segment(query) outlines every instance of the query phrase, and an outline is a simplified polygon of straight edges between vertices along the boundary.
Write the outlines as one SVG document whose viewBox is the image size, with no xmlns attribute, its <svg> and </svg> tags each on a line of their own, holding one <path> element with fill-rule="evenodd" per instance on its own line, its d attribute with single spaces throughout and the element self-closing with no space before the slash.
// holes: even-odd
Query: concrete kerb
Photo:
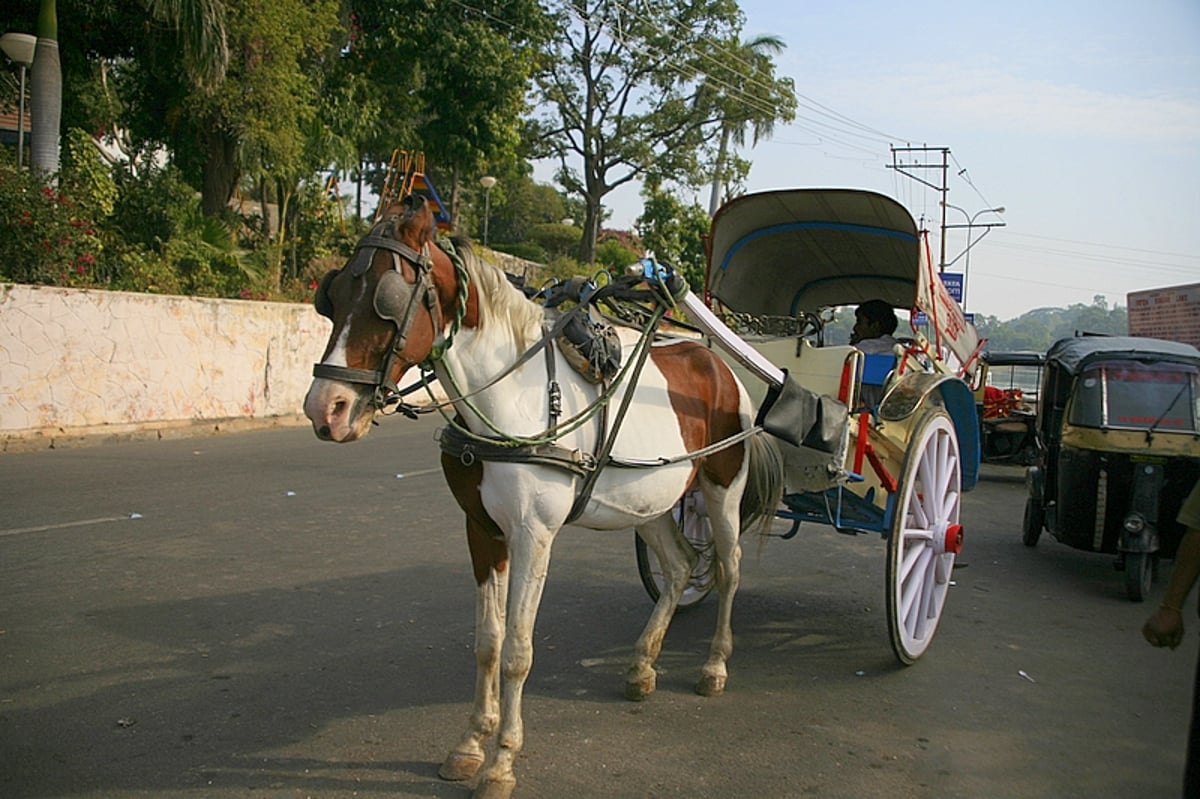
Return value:
<svg viewBox="0 0 1200 799">
<path fill-rule="evenodd" d="M 12 431 L 0 433 L 0 454 L 33 452 L 45 450 L 87 447 L 135 441 L 184 439 L 242 432 L 309 425 L 309 420 L 300 413 L 285 416 L 207 420 L 160 421 L 141 423 L 96 425 L 97 426 Z"/>
</svg>

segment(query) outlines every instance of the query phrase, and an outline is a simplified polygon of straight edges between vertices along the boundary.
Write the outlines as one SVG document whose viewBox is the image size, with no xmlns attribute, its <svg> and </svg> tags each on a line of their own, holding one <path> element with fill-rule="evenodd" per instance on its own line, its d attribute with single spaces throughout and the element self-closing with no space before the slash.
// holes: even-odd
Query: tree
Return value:
<svg viewBox="0 0 1200 799">
<path fill-rule="evenodd" d="M 702 237 L 709 232 L 710 220 L 703 208 L 696 203 L 686 206 L 674 196 L 650 181 L 643 187 L 644 209 L 636 224 L 645 249 L 654 253 L 656 258 L 676 268 L 685 278 L 694 292 L 702 294 L 705 287 L 706 256 Z"/>
<path fill-rule="evenodd" d="M 718 94 L 722 114 L 720 122 L 720 141 L 713 174 L 709 208 L 709 214 L 714 216 L 722 201 L 722 188 L 744 176 L 734 171 L 729 151 L 731 143 L 737 147 L 745 146 L 747 129 L 752 132 L 752 146 L 772 135 L 776 121 L 789 122 L 794 118 L 796 103 L 793 81 L 789 78 L 776 79 L 771 56 L 782 52 L 786 46 L 778 36 L 764 35 L 729 47 L 730 56 L 708 66 L 707 86 Z"/>
<path fill-rule="evenodd" d="M 557 28 L 548 63 L 537 79 L 545 111 L 530 128 L 544 155 L 558 160 L 557 179 L 571 195 L 580 196 L 586 204 L 579 260 L 592 263 L 603 213 L 602 201 L 612 190 L 654 171 L 669 178 L 697 172 L 693 155 L 701 151 L 707 128 L 712 129 L 711 110 L 698 105 L 703 96 L 699 90 L 699 54 L 713 42 L 727 38 L 742 21 L 736 4 L 727 0 L 650 0 L 635 4 L 610 3 L 605 0 L 567 0 L 557 5 Z"/>
<path fill-rule="evenodd" d="M 221 0 L 145 0 L 141 7 L 82 2 L 68 17 L 71 47 L 67 57 L 75 60 L 76 92 L 90 70 L 89 58 L 100 64 L 115 56 L 130 58 L 136 50 L 134 44 L 145 31 L 154 29 L 150 22 L 165 25 L 171 32 L 178 51 L 175 58 L 198 87 L 212 88 L 222 80 L 228 56 L 224 31 L 224 6 Z M 58 170 L 59 146 L 63 109 L 64 72 L 58 45 L 59 33 L 56 0 L 40 0 L 37 22 L 38 43 L 31 75 L 31 164 L 35 170 L 51 176 Z M 78 109 L 74 109 L 73 125 L 83 126 Z M 91 130 L 112 130 L 106 125 L 87 125 Z M 113 123 L 113 119 L 93 120 L 87 122 Z"/>
<path fill-rule="evenodd" d="M 719 81 L 729 91 L 717 92 L 715 77 L 729 58 L 723 43 L 737 40 L 744 19 L 734 0 L 647 0 L 633 4 L 612 3 L 605 0 L 567 0 L 557 5 L 557 31 L 545 69 L 537 77 L 544 111 L 530 126 L 530 136 L 541 145 L 536 155 L 558 160 L 557 179 L 571 195 L 582 197 L 586 206 L 579 260 L 591 263 L 603 213 L 603 199 L 613 190 L 632 181 L 651 178 L 661 185 L 669 180 L 696 186 L 712 177 L 715 154 L 710 144 L 728 113 L 733 94 L 728 80 Z M 761 92 L 738 70 L 751 96 Z"/>
<path fill-rule="evenodd" d="M 34 172 L 49 177 L 57 173 L 59 166 L 59 141 L 61 116 L 62 74 L 59 54 L 57 17 L 55 0 L 42 0 L 37 23 L 37 43 L 30 77 L 31 107 L 31 168 Z"/>
<path fill-rule="evenodd" d="M 376 165 L 375 188 L 382 186 L 383 170 L 395 148 L 424 152 L 436 175 L 447 179 L 441 187 L 456 218 L 460 185 L 467 176 L 471 185 L 485 170 L 495 175 L 516 160 L 520 120 L 535 63 L 550 29 L 547 18 L 536 0 L 515 0 L 503 3 L 437 3 L 421 0 L 358 0 L 355 4 L 355 37 L 350 50 L 373 95 L 379 122 L 361 148 L 365 162 Z"/>
</svg>

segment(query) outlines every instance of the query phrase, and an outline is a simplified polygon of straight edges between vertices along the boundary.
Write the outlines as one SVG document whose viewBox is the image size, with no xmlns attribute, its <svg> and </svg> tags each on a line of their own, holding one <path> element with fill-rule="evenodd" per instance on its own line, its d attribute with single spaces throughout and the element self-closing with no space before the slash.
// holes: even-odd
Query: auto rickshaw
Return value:
<svg viewBox="0 0 1200 799">
<path fill-rule="evenodd" d="M 980 360 L 980 370 L 975 395 L 980 422 L 981 458 L 987 463 L 1029 466 L 1036 464 L 1038 455 L 1036 422 L 1039 386 L 1045 357 L 1042 353 L 1029 351 L 1003 352 L 985 351 Z"/>
<path fill-rule="evenodd" d="M 1142 601 L 1149 592 L 1160 557 L 1172 558 L 1184 531 L 1174 519 L 1200 471 L 1200 351 L 1187 344 L 1150 338 L 1078 336 L 1059 340 L 1047 351 L 1040 392 L 1038 421 L 1039 459 L 1026 473 L 1028 494 L 1023 523 L 1023 542 L 1035 547 L 1044 528 L 1057 540 L 1077 549 L 1116 555 L 1115 567 L 1124 573 L 1125 592 L 1132 601 Z"/>
</svg>

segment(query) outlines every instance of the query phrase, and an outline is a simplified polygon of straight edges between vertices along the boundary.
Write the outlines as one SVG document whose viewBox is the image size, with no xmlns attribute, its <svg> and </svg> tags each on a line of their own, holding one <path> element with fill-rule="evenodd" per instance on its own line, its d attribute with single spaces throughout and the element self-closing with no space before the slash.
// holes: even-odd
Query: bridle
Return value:
<svg viewBox="0 0 1200 799">
<path fill-rule="evenodd" d="M 408 336 L 419 306 L 423 302 L 431 316 L 435 339 L 431 353 L 442 351 L 443 327 L 441 309 L 432 275 L 432 261 L 430 245 L 427 241 L 419 251 L 387 235 L 380 235 L 381 224 L 358 242 L 354 256 L 342 269 L 331 271 L 324 276 L 315 294 L 314 305 L 319 314 L 333 320 L 333 308 L 329 293 L 330 284 L 341 271 L 348 269 L 355 280 L 363 279 L 379 249 L 393 253 L 393 267 L 380 277 L 373 299 L 373 309 L 380 318 L 392 322 L 394 327 L 392 338 L 379 370 L 375 370 L 316 363 L 312 373 L 314 377 L 373 387 L 371 406 L 377 410 L 385 408 L 399 392 L 398 384 L 391 376 L 395 365 L 407 345 Z M 410 284 L 404 278 L 402 269 L 404 261 L 412 265 L 416 280 Z"/>
</svg>

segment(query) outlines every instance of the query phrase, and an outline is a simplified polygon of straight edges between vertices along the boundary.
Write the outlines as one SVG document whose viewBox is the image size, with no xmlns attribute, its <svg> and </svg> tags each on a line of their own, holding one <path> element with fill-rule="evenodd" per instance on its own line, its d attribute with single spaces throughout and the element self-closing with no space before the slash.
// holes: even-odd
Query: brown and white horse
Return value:
<svg viewBox="0 0 1200 799">
<path fill-rule="evenodd" d="M 390 209 L 388 218 L 361 242 L 355 258 L 321 282 L 316 306 L 334 322 L 329 341 L 303 406 L 319 438 L 344 443 L 366 435 L 383 394 L 412 366 L 430 360 L 469 436 L 528 441 L 542 439 L 552 418 L 546 355 L 520 359 L 543 336 L 546 311 L 509 284 L 502 272 L 478 260 L 465 244 L 457 240 L 455 260 L 434 239 L 433 215 L 421 197 Z M 780 497 L 781 469 L 775 448 L 761 432 L 754 432 L 751 400 L 726 364 L 698 341 L 679 340 L 653 345 L 638 378 L 621 386 L 609 403 L 615 408 L 633 391 L 610 450 L 611 464 L 602 469 L 572 525 L 607 530 L 634 528 L 659 559 L 666 583 L 636 646 L 626 677 L 626 696 L 640 700 L 655 690 L 654 663 L 697 556 L 673 521 L 673 509 L 687 490 L 701 491 L 711 527 L 719 602 L 716 631 L 696 689 L 702 695 L 721 694 L 727 681 L 726 661 L 732 651 L 731 608 L 739 580 L 740 532 L 771 517 Z M 516 785 L 512 767 L 523 745 L 522 690 L 532 664 L 534 626 L 556 533 L 569 520 L 584 478 L 580 471 L 544 462 L 442 455 L 444 475 L 466 518 L 467 537 L 477 586 L 475 698 L 467 729 L 440 767 L 442 778 L 466 781 L 482 769 L 488 738 L 499 737 L 480 778 L 475 796 L 507 797 Z M 551 347 L 564 421 L 594 406 L 603 388 L 585 380 Z M 593 417 L 552 439 L 553 451 L 590 455 L 600 446 L 602 422 Z M 638 340 L 637 330 L 620 330 L 627 360 Z M 621 462 L 670 460 L 658 468 L 626 468 Z M 685 456 L 732 437 L 735 443 L 691 458 Z"/>
</svg>

